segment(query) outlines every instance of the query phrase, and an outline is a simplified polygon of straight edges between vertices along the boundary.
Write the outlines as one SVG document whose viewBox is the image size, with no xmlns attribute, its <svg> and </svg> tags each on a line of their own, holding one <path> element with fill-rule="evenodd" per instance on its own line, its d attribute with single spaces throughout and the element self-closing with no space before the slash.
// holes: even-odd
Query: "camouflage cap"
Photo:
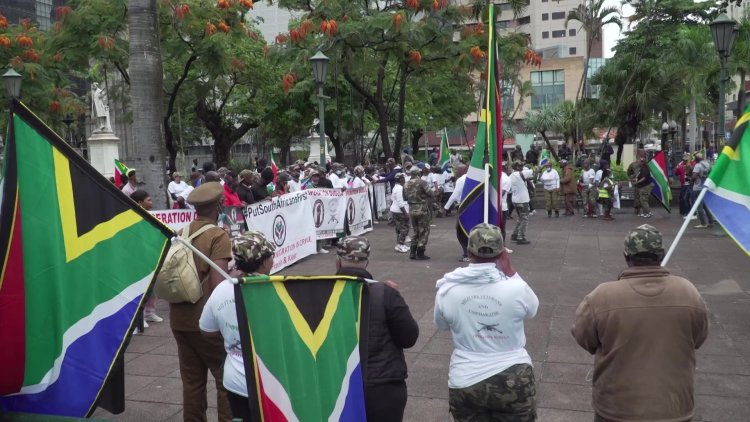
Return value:
<svg viewBox="0 0 750 422">
<path fill-rule="evenodd" d="M 236 260 L 243 261 L 259 260 L 266 256 L 272 255 L 275 251 L 275 246 L 267 240 L 265 236 L 261 232 L 253 231 L 248 231 L 232 240 L 232 253 Z"/>
<path fill-rule="evenodd" d="M 524 164 L 523 161 L 519 160 L 514 160 L 512 163 L 512 168 L 516 168 L 523 167 Z"/>
<path fill-rule="evenodd" d="M 627 235 L 624 242 L 624 251 L 626 255 L 630 256 L 642 253 L 659 253 L 663 252 L 662 237 L 661 233 L 654 227 L 647 224 L 643 224 L 630 231 Z"/>
<path fill-rule="evenodd" d="M 421 169 L 416 166 L 412 166 L 409 170 L 409 174 L 415 174 L 417 175 L 421 173 Z"/>
<path fill-rule="evenodd" d="M 340 258 L 353 261 L 364 261 L 369 259 L 370 249 L 370 244 L 367 238 L 359 236 L 348 236 L 341 239 L 338 243 L 337 254 Z"/>
<path fill-rule="evenodd" d="M 468 243 L 468 251 L 475 256 L 482 258 L 492 258 L 501 254 L 504 248 L 502 233 L 500 228 L 491 224 L 481 223 L 474 227 L 469 234 Z"/>
</svg>

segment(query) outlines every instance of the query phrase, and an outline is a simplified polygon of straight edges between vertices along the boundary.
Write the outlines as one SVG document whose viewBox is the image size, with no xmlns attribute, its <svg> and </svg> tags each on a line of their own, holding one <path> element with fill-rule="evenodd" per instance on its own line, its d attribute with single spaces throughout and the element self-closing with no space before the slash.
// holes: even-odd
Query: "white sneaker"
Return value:
<svg viewBox="0 0 750 422">
<path fill-rule="evenodd" d="M 329 251 L 323 248 L 322 248 L 317 251 L 318 254 L 328 254 L 329 252 Z"/>
<path fill-rule="evenodd" d="M 144 320 L 148 322 L 158 323 L 163 322 L 163 318 L 154 313 L 150 313 L 152 314 L 147 314 L 144 316 Z"/>
<path fill-rule="evenodd" d="M 148 323 L 146 321 L 144 317 L 143 326 L 144 329 L 149 327 Z"/>
<path fill-rule="evenodd" d="M 530 211 L 529 215 L 535 215 L 535 210 L 531 210 L 533 211 Z"/>
<path fill-rule="evenodd" d="M 141 332 L 140 331 L 139 333 L 138 328 L 135 328 L 132 333 L 132 335 L 139 335 L 143 333 Z"/>
<path fill-rule="evenodd" d="M 397 245 L 395 249 L 397 252 L 404 253 L 409 252 L 410 249 L 405 245 Z"/>
<path fill-rule="evenodd" d="M 402 245 L 398 244 L 397 244 L 394 249 L 394 250 L 398 252 L 402 252 Z"/>
</svg>

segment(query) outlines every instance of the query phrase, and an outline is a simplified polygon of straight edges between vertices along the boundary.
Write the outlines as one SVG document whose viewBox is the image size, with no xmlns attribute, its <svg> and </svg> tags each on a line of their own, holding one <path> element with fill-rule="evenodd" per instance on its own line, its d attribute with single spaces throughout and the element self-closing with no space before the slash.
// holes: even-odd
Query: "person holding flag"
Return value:
<svg viewBox="0 0 750 422">
<path fill-rule="evenodd" d="M 438 156 L 436 162 L 437 167 L 439 167 L 442 172 L 446 171 L 447 167 L 451 164 L 451 158 L 449 150 L 447 130 L 445 127 L 442 133 L 440 148 Z"/>
<path fill-rule="evenodd" d="M 117 188 L 121 188 L 125 182 L 126 176 L 129 170 L 129 168 L 123 163 L 117 159 L 114 159 L 115 171 L 114 173 L 115 185 Z"/>
</svg>

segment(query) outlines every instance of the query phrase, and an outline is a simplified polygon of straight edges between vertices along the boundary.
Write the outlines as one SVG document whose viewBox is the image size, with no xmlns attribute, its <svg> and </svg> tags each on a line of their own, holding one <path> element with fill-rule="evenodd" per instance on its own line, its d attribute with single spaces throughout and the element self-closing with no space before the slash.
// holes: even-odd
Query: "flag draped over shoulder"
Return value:
<svg viewBox="0 0 750 422">
<path fill-rule="evenodd" d="M 249 398 L 254 412 L 252 422 L 311 421 L 366 421 L 360 345 L 360 338 L 366 338 L 367 319 L 362 317 L 362 304 L 365 297 L 364 280 L 345 276 L 284 277 L 276 276 L 256 276 L 242 279 L 235 289 L 237 311 Z"/>
<path fill-rule="evenodd" d="M 499 65 L 497 57 L 497 47 L 495 37 L 495 15 L 493 6 L 489 10 L 488 49 L 488 64 L 485 90 L 483 96 L 476 141 L 461 198 L 461 203 L 459 207 L 459 228 L 466 236 L 474 226 L 484 222 L 484 213 L 485 207 L 489 207 L 488 222 L 500 226 L 501 209 L 500 200 L 499 182 L 502 171 L 501 157 L 498 152 L 502 149 L 502 117 L 499 87 Z M 485 174 L 484 164 L 485 157 L 490 166 L 489 189 L 489 204 L 484 204 Z"/>
<path fill-rule="evenodd" d="M 748 106 L 738 121 L 728 143 L 723 149 L 712 169 L 705 184 L 708 189 L 705 195 L 704 202 L 721 225 L 732 238 L 746 252 L 750 256 L 750 131 L 747 130 L 750 119 L 750 106 Z"/>
<path fill-rule="evenodd" d="M 0 256 L 2 260 L 0 280 L 0 414 L 10 411 L 81 417 L 90 415 L 115 362 L 124 352 L 126 340 L 134 325 L 136 313 L 166 252 L 171 231 L 120 192 L 20 102 L 13 101 L 8 140 L 6 144 L 0 208 Z"/>
<path fill-rule="evenodd" d="M 116 187 L 119 188 L 123 186 L 124 179 L 126 176 L 129 169 L 127 166 L 117 159 L 114 159 L 115 169 L 114 175 Z"/>
<path fill-rule="evenodd" d="M 667 173 L 665 155 L 664 151 L 660 151 L 649 161 L 648 166 L 650 171 L 652 184 L 653 184 L 652 194 L 657 200 L 667 211 L 671 213 L 671 198 L 672 200 L 671 189 L 667 177 Z"/>
<path fill-rule="evenodd" d="M 448 165 L 450 162 L 450 153 L 449 149 L 447 129 L 444 129 L 442 133 L 439 154 L 437 162 L 438 166 L 440 167 L 442 171 L 446 170 Z"/>
</svg>

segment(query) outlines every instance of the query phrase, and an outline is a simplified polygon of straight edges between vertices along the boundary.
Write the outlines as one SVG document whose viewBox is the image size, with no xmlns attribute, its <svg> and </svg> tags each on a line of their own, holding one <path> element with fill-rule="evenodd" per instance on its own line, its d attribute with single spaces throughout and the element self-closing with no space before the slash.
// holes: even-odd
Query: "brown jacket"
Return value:
<svg viewBox="0 0 750 422">
<path fill-rule="evenodd" d="M 577 190 L 577 183 L 575 179 L 573 168 L 569 165 L 566 165 L 563 170 L 563 175 L 561 181 L 561 188 L 563 194 L 575 194 Z"/>
<path fill-rule="evenodd" d="M 585 297 L 576 312 L 576 318 L 572 333 L 579 345 L 595 356 L 593 380 L 593 407 L 598 414 L 610 421 L 690 421 L 694 410 L 693 383 L 695 364 L 695 352 L 706 340 L 708 329 L 707 309 L 697 289 L 686 279 L 671 275 L 664 267 L 631 267 L 622 273 L 617 281 L 603 283 Z"/>
</svg>

